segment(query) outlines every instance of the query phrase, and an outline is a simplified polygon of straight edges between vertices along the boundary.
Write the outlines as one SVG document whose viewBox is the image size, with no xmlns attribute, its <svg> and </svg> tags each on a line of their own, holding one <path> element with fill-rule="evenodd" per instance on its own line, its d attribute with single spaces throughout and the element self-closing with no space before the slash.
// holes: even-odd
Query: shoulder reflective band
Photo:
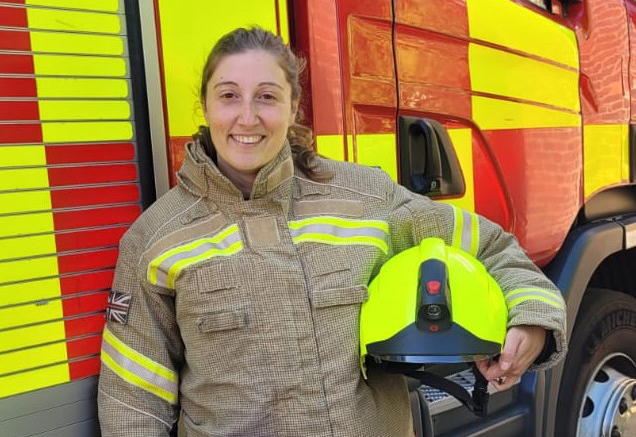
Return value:
<svg viewBox="0 0 636 437">
<path fill-rule="evenodd" d="M 106 327 L 103 334 L 101 358 L 102 362 L 117 375 L 127 382 L 151 393 L 172 404 L 176 404 L 178 397 L 178 377 L 177 373 L 135 351 L 117 338 Z"/>
<path fill-rule="evenodd" d="M 386 222 L 378 220 L 364 220 L 348 219 L 330 216 L 318 216 L 305 219 L 292 221 L 288 223 L 293 241 L 297 244 L 305 242 L 315 242 L 333 245 L 365 245 L 377 247 L 384 253 L 388 253 L 388 236 L 389 228 Z"/>
<path fill-rule="evenodd" d="M 238 227 L 235 223 L 222 231 L 211 237 L 198 239 L 187 244 L 175 247 L 165 252 L 150 262 L 148 267 L 147 276 L 148 281 L 152 284 L 164 287 L 171 289 L 175 289 L 175 282 L 182 270 L 195 264 L 214 257 L 223 256 L 228 256 L 237 253 L 242 250 L 243 246 Z"/>
<path fill-rule="evenodd" d="M 509 310 L 523 302 L 531 300 L 540 301 L 557 308 L 561 309 L 565 309 L 565 305 L 561 295 L 554 291 L 538 288 L 523 288 L 510 291 L 504 294 L 508 309 Z"/>
<path fill-rule="evenodd" d="M 476 257 L 479 244 L 479 224 L 477 215 L 468 211 L 452 206 L 454 214 L 454 223 L 452 241 L 452 246 L 459 248 Z"/>
</svg>

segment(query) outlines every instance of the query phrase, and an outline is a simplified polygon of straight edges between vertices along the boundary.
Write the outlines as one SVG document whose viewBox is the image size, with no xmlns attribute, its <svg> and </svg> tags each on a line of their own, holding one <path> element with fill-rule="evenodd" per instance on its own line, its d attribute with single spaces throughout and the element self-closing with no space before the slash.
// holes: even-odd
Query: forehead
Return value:
<svg viewBox="0 0 636 437">
<path fill-rule="evenodd" d="M 237 83 L 240 86 L 253 86 L 263 82 L 273 82 L 285 87 L 289 86 L 285 77 L 284 71 L 279 65 L 275 56 L 264 50 L 250 50 L 245 52 L 226 56 L 218 64 L 210 79 L 209 84 L 214 85 L 218 83 L 228 81 Z"/>
</svg>

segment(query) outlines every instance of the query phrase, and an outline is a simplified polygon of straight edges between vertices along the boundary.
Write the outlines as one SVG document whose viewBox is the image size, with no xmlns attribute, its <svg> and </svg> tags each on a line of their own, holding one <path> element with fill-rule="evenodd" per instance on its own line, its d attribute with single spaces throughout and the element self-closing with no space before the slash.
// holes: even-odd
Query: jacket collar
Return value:
<svg viewBox="0 0 636 437">
<path fill-rule="evenodd" d="M 199 142 L 195 141 L 186 144 L 184 162 L 177 174 L 178 184 L 191 193 L 199 197 L 209 197 L 222 202 L 243 201 L 243 194 L 231 181 L 222 174 Z M 250 199 L 257 199 L 266 197 L 271 194 L 278 194 L 277 198 L 284 197 L 289 197 L 290 190 L 283 190 L 288 194 L 278 193 L 277 189 L 293 178 L 294 166 L 290 147 L 287 140 L 280 152 L 258 172 L 253 185 Z"/>
</svg>

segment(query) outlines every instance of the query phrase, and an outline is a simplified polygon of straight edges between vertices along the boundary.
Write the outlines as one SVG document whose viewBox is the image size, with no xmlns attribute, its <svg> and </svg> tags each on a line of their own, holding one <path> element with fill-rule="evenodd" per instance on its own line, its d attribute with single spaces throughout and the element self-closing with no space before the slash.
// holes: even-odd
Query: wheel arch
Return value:
<svg viewBox="0 0 636 437">
<path fill-rule="evenodd" d="M 589 223 L 574 229 L 569 235 L 556 257 L 544 270 L 546 274 L 562 292 L 567 306 L 567 334 L 570 339 L 582 301 L 589 286 L 600 287 L 617 286 L 608 282 L 613 280 L 608 274 L 616 270 L 623 257 L 628 256 L 636 257 L 636 214 L 627 216 Z M 545 389 L 543 427 L 543 435 L 554 435 L 557 403 L 564 361 L 545 373 Z M 635 287 L 627 287 L 629 279 L 622 278 L 622 291 L 636 297 Z M 636 268 L 630 277 L 636 282 Z"/>
</svg>

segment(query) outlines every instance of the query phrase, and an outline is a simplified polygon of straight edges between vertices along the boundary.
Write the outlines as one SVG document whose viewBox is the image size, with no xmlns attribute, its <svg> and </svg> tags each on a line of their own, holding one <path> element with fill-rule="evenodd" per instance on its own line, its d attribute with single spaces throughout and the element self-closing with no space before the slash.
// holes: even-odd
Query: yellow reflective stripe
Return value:
<svg viewBox="0 0 636 437">
<path fill-rule="evenodd" d="M 467 252 L 476 257 L 479 247 L 479 227 L 478 216 L 474 213 L 459 208 L 452 205 L 454 217 L 453 233 L 451 245 Z"/>
<path fill-rule="evenodd" d="M 177 373 L 154 361 L 136 351 L 125 344 L 114 336 L 106 326 L 103 336 L 104 345 L 102 349 L 101 358 L 102 362 L 125 381 L 141 388 L 167 401 L 172 404 L 176 403 L 178 395 L 178 377 Z M 150 379 L 157 381 L 164 380 L 171 382 L 175 389 L 174 391 L 169 390 L 154 383 Z M 142 372 L 139 366 L 147 371 L 147 377 L 145 378 L 131 370 L 134 366 Z M 127 363 L 131 363 L 127 369 L 115 354 L 119 354 L 119 358 L 123 357 Z M 115 356 L 111 356 L 106 345 L 110 346 L 114 352 Z"/>
<path fill-rule="evenodd" d="M 131 384 L 141 388 L 165 400 L 171 404 L 176 404 L 177 399 L 177 395 L 156 386 L 139 377 L 133 373 L 116 363 L 109 355 L 102 353 L 101 356 L 101 361 L 115 373 L 125 381 Z"/>
<path fill-rule="evenodd" d="M 199 239 L 193 241 L 187 244 L 175 247 L 163 253 L 159 256 L 150 261 L 147 272 L 148 281 L 152 284 L 157 285 L 161 285 L 158 279 L 159 268 L 163 262 L 174 256 L 186 253 L 206 244 L 218 244 L 235 233 L 239 239 L 238 241 L 226 248 L 211 248 L 197 256 L 189 257 L 170 265 L 167 273 L 168 277 L 165 285 L 169 288 L 174 288 L 174 283 L 179 274 L 183 269 L 200 261 L 217 256 L 228 256 L 237 253 L 243 248 L 243 244 L 240 238 L 238 225 L 234 224 L 211 237 Z"/>
<path fill-rule="evenodd" d="M 59 341 L 56 343 L 38 346 L 0 354 L 0 374 L 4 374 L 22 371 L 42 366 L 63 362 L 68 360 L 66 342 L 64 341 Z"/>
<path fill-rule="evenodd" d="M 534 104 L 522 103 L 473 95 L 471 98 L 473 118 L 480 128 L 484 130 L 561 127 L 575 127 L 580 126 L 581 120 L 580 114 L 573 113 L 540 106 Z"/>
<path fill-rule="evenodd" d="M 63 318 L 63 309 L 61 299 L 57 298 L 24 305 L 11 306 L 0 309 L 0 329 L 6 329 L 35 323 L 61 319 Z"/>
<path fill-rule="evenodd" d="M 21 328 L 0 331 L 0 353 L 8 351 L 27 347 L 39 344 L 47 343 L 65 339 L 65 332 L 64 321 L 61 320 L 53 322 L 34 325 Z"/>
<path fill-rule="evenodd" d="M 0 193 L 0 214 L 7 214 L 21 212 L 33 211 L 50 210 L 51 208 L 51 199 L 49 191 L 26 191 L 20 192 Z"/>
<path fill-rule="evenodd" d="M 29 31 L 32 52 L 46 52 L 59 53 L 82 54 L 111 55 L 118 55 L 120 56 L 124 54 L 124 38 L 119 36 L 95 35 L 74 33 Z"/>
<path fill-rule="evenodd" d="M 26 166 L 42 166 L 46 165 L 46 158 L 45 147 L 42 145 L 27 145 L 23 146 L 0 146 L 0 165 L 3 167 Z M 0 225 L 0 233 L 2 227 Z"/>
<path fill-rule="evenodd" d="M 128 346 L 120 340 L 106 327 L 105 328 L 103 334 L 103 338 L 114 348 L 123 355 L 150 371 L 170 381 L 174 382 L 178 382 L 178 376 L 176 372 L 147 357 Z"/>
<path fill-rule="evenodd" d="M 293 243 L 310 242 L 315 242 L 336 245 L 350 245 L 354 244 L 359 245 L 367 245 L 376 247 L 383 251 L 383 253 L 388 253 L 388 244 L 380 239 L 369 237 L 354 236 L 350 237 L 340 237 L 327 234 L 311 233 L 305 233 L 291 239 L 295 242 Z"/>
<path fill-rule="evenodd" d="M 42 129 L 43 141 L 51 143 L 58 142 L 104 141 L 131 140 L 133 136 L 133 128 L 131 122 L 119 121 L 111 122 L 46 122 L 42 123 Z"/>
<path fill-rule="evenodd" d="M 389 227 L 387 222 L 380 220 L 363 220 L 349 219 L 332 216 L 318 216 L 299 220 L 289 221 L 288 224 L 290 229 L 299 229 L 305 226 L 313 224 L 328 224 L 340 227 L 352 229 L 370 227 L 380 229 L 388 233 L 389 231 Z"/>
<path fill-rule="evenodd" d="M 54 231 L 54 226 L 53 217 L 51 212 L 45 212 L 47 213 L 25 214 L 6 216 L 0 216 L 0 238 L 16 235 L 23 235 L 50 232 Z"/>
<path fill-rule="evenodd" d="M 469 213 L 472 219 L 471 222 L 471 230 L 470 251 L 471 255 L 476 256 L 479 248 L 479 240 L 480 236 L 479 229 L 479 220 L 477 215 L 473 213 Z"/>
<path fill-rule="evenodd" d="M 93 0 L 89 1 L 83 0 L 26 0 L 25 4 L 30 5 L 45 6 L 61 8 L 94 10 L 108 12 L 117 12 L 119 9 L 119 0 Z"/>
<path fill-rule="evenodd" d="M 507 304 L 509 310 L 523 302 L 534 300 L 543 302 L 557 308 L 564 309 L 565 305 L 561 296 L 552 291 L 539 288 L 522 288 L 510 291 L 504 294 Z"/>
<path fill-rule="evenodd" d="M 109 101 L 63 100 L 40 100 L 38 103 L 39 106 L 40 120 L 46 121 L 53 120 L 97 120 L 104 119 L 108 120 L 129 119 L 131 115 L 131 109 L 129 101 Z"/>
<path fill-rule="evenodd" d="M 573 111 L 580 111 L 579 96 L 579 76 L 578 72 L 501 50 L 470 42 L 469 50 L 470 80 L 472 91 L 480 92 L 540 103 Z M 542 77 L 541 81 L 537 81 L 536 77 Z M 523 74 L 518 73 L 523 70 Z"/>
<path fill-rule="evenodd" d="M 41 280 L 0 285 L 0 307 L 8 305 L 14 305 L 28 302 L 41 301 L 60 296 L 61 292 L 59 278 L 50 278 Z"/>
<path fill-rule="evenodd" d="M 462 237 L 463 221 L 463 216 L 462 211 L 459 207 L 452 206 L 453 214 L 454 218 L 453 223 L 453 231 L 451 243 L 453 247 L 461 248 Z"/>
<path fill-rule="evenodd" d="M 467 0 L 466 4 L 468 16 L 470 38 L 486 41 L 515 50 L 539 56 L 578 69 L 579 65 L 577 40 L 574 32 L 553 20 L 547 19 L 530 8 L 509 0 Z"/>
<path fill-rule="evenodd" d="M 1 377 L 0 378 L 0 398 L 6 397 L 25 392 L 52 386 L 70 381 L 69 368 L 68 363 L 65 363 L 56 365 Z"/>
<path fill-rule="evenodd" d="M 182 270 L 199 262 L 218 256 L 229 256 L 240 252 L 243 248 L 243 242 L 239 240 L 226 249 L 211 249 L 200 255 L 177 262 L 171 266 L 168 272 L 168 277 L 167 282 L 168 288 L 174 289 L 175 282 Z"/>
<path fill-rule="evenodd" d="M 122 58 L 107 57 L 85 56 L 51 55 L 37 54 L 33 56 L 34 66 L 34 71 L 36 75 L 86 76 L 124 77 L 127 72 L 126 61 Z"/>
<path fill-rule="evenodd" d="M 40 168 L 10 169 L 0 169 L 0 191 L 40 188 L 49 188 L 48 177 L 48 173 L 46 167 Z"/>
<path fill-rule="evenodd" d="M 54 276 L 58 276 L 58 264 L 56 256 L 49 256 L 13 261 L 4 261 L 0 262 L 0 280 L 2 283 Z M 2 325 L 3 320 L 0 320 L 0 325 Z"/>
<path fill-rule="evenodd" d="M 44 255 L 52 254 L 56 253 L 56 243 L 54 234 L 48 234 L 44 235 L 39 235 L 31 236 L 0 239 L 0 261 L 6 259 L 30 257 Z"/>
<path fill-rule="evenodd" d="M 121 19 L 121 15 L 65 10 L 59 9 L 27 8 L 27 14 L 28 24 L 30 29 L 41 29 L 62 31 L 108 33 L 118 34 L 122 31 Z"/>
<path fill-rule="evenodd" d="M 584 159 L 584 194 L 586 198 L 603 188 L 607 186 L 629 181 L 629 126 L 625 124 L 608 124 L 606 125 L 584 125 L 583 129 Z"/>
<path fill-rule="evenodd" d="M 129 88 L 127 80 L 123 79 L 79 78 L 49 78 L 37 77 L 36 80 L 37 93 L 39 98 L 55 97 L 68 98 L 127 98 L 129 95 Z"/>
</svg>

